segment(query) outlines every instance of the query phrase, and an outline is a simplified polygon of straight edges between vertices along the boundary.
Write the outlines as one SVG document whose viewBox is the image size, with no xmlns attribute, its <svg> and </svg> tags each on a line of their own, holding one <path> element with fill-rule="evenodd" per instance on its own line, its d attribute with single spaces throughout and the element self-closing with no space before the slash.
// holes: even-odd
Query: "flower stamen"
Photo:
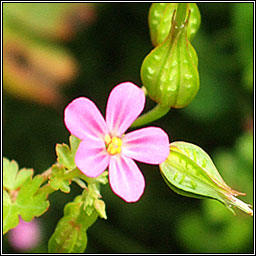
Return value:
<svg viewBox="0 0 256 256">
<path fill-rule="evenodd" d="M 110 135 L 106 135 L 105 138 L 105 143 L 107 152 L 111 155 L 113 155 L 120 154 L 122 149 L 122 141 L 119 137 L 115 137 L 111 138 Z"/>
</svg>

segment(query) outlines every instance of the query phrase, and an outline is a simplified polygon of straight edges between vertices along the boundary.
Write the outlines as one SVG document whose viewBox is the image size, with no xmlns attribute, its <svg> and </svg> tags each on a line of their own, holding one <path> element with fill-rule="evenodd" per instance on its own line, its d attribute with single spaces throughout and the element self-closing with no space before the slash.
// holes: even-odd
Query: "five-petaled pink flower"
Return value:
<svg viewBox="0 0 256 256">
<path fill-rule="evenodd" d="M 127 202 L 134 202 L 138 200 L 144 192 L 145 182 L 144 178 L 134 160 L 150 164 L 159 164 L 167 158 L 169 154 L 169 141 L 168 136 L 162 129 L 154 127 L 149 127 L 130 132 L 125 134 L 127 130 L 143 110 L 145 103 L 145 96 L 142 90 L 137 86 L 130 82 L 125 82 L 116 86 L 111 92 L 108 99 L 106 110 L 106 118 L 105 120 L 96 106 L 90 99 L 83 97 L 78 98 L 74 100 L 66 107 L 64 115 L 64 121 L 67 128 L 71 134 L 82 140 L 75 155 L 75 162 L 77 166 L 83 173 L 89 177 L 97 177 L 108 168 L 109 172 L 109 181 L 112 191 Z"/>
</svg>

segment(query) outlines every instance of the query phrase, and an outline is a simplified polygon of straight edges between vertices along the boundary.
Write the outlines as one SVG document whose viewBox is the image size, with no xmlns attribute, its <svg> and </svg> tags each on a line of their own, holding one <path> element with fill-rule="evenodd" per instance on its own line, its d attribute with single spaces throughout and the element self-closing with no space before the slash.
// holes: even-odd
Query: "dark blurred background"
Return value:
<svg viewBox="0 0 256 256">
<path fill-rule="evenodd" d="M 130 80 L 141 87 L 140 67 L 144 58 L 153 47 L 150 41 L 147 19 L 148 11 L 151 3 L 52 4 L 4 3 L 4 15 L 3 54 L 4 58 L 3 117 L 3 155 L 18 162 L 20 167 L 33 167 L 36 173 L 41 173 L 56 161 L 55 148 L 56 143 L 68 143 L 69 134 L 63 123 L 63 110 L 70 101 L 79 96 L 85 96 L 93 100 L 104 115 L 108 94 L 115 85 Z M 212 157 L 220 173 L 229 186 L 239 191 L 246 192 L 246 196 L 240 199 L 253 205 L 253 3 L 198 3 L 202 19 L 199 31 L 192 43 L 197 51 L 199 59 L 200 90 L 193 102 L 182 110 L 171 110 L 166 116 L 151 124 L 163 128 L 169 135 L 171 141 L 183 140 L 200 146 Z M 219 202 L 211 200 L 199 200 L 181 196 L 169 189 L 162 179 L 157 166 L 139 164 L 146 180 L 146 191 L 138 203 L 128 204 L 114 194 L 108 185 L 102 187 L 102 195 L 107 207 L 108 220 L 99 219 L 88 231 L 88 246 L 85 253 L 252 253 L 254 249 L 253 244 L 253 218 L 237 210 L 235 217 Z M 47 213 L 39 218 L 42 238 L 37 247 L 28 252 L 46 253 L 47 243 L 58 221 L 62 217 L 65 204 L 81 193 L 81 188 L 73 183 L 71 192 L 67 194 L 56 192 L 49 197 L 51 205 Z M 15 253 L 20 252 L 13 248 L 7 233 L 4 237 L 3 253 Z M 152 108 L 155 104 L 148 99 L 146 109 Z"/>
</svg>

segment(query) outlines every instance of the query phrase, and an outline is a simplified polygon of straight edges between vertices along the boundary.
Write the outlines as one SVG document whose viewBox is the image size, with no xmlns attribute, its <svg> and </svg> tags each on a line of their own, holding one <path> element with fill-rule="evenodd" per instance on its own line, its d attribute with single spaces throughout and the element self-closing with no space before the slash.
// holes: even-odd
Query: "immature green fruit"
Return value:
<svg viewBox="0 0 256 256">
<path fill-rule="evenodd" d="M 208 154 L 198 146 L 187 142 L 177 141 L 170 144 L 170 153 L 168 157 L 164 162 L 160 164 L 160 171 L 163 178 L 167 185 L 177 193 L 185 196 L 197 198 L 211 198 L 219 201 L 225 205 L 230 210 L 234 213 L 232 206 L 236 207 L 248 214 L 252 216 L 253 212 L 250 205 L 245 203 L 237 198 L 235 197 L 246 194 L 237 191 L 228 186 L 222 178 Z"/>
<path fill-rule="evenodd" d="M 153 45 L 156 46 L 164 41 L 167 37 L 171 28 L 173 12 L 177 9 L 178 3 L 153 3 L 150 8 L 149 13 L 148 20 L 150 31 L 151 40 Z M 189 9 L 188 7 L 187 17 L 190 15 L 187 32 L 188 39 L 191 41 L 194 37 L 198 30 L 201 22 L 201 18 L 199 10 L 196 3 L 189 3 Z"/>
<path fill-rule="evenodd" d="M 144 60 L 141 67 L 141 77 L 144 87 L 145 87 L 150 98 L 163 106 L 167 106 L 175 108 L 180 108 L 184 107 L 190 103 L 197 93 L 199 88 L 199 76 L 197 68 L 198 62 L 197 54 L 187 37 L 187 31 L 188 21 L 180 27 L 177 27 L 173 19 L 170 33 L 164 42 L 159 45 L 148 54 Z"/>
</svg>

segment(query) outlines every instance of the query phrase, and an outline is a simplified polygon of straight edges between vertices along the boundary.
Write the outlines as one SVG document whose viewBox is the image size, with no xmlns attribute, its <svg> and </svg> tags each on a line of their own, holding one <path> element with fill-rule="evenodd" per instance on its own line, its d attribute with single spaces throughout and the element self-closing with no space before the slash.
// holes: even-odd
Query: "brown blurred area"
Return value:
<svg viewBox="0 0 256 256">
<path fill-rule="evenodd" d="M 78 4 L 71 3 L 65 4 L 35 3 L 31 4 L 27 3 L 4 3 L 4 16 L 3 49 L 3 90 L 12 96 L 42 104 L 54 106 L 58 105 L 63 101 L 63 97 L 61 93 L 61 88 L 66 85 L 76 77 L 79 71 L 77 62 L 73 55 L 62 45 L 62 41 L 72 40 L 78 31 L 84 29 L 93 23 L 96 18 L 96 11 L 94 6 L 86 3 Z M 43 22 L 47 16 L 52 19 Z M 43 19 L 34 19 L 38 16 Z"/>
</svg>

